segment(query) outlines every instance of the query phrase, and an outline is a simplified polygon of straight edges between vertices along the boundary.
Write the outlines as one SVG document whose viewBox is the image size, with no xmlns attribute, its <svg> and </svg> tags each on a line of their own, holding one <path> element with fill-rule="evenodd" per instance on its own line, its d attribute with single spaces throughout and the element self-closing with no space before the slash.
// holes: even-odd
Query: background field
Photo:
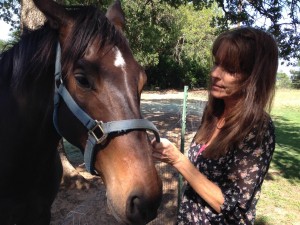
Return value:
<svg viewBox="0 0 300 225">
<path fill-rule="evenodd" d="M 276 93 L 272 114 L 276 129 L 276 148 L 268 175 L 263 185 L 261 198 L 257 207 L 257 225 L 300 225 L 300 90 L 289 90 L 279 89 Z"/>
</svg>

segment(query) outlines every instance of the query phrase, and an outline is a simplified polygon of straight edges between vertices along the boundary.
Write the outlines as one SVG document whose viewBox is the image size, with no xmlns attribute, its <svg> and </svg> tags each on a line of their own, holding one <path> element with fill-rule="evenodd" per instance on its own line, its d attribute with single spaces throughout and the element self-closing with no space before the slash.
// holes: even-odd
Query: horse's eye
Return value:
<svg viewBox="0 0 300 225">
<path fill-rule="evenodd" d="M 75 74 L 75 78 L 78 85 L 82 87 L 82 88 L 89 89 L 91 88 L 91 86 L 87 78 L 82 74 Z"/>
</svg>

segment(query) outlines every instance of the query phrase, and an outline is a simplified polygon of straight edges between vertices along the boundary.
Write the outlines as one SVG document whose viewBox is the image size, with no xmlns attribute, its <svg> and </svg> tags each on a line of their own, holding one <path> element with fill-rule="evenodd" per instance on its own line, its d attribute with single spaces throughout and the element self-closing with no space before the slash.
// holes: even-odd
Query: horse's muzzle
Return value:
<svg viewBox="0 0 300 225">
<path fill-rule="evenodd" d="M 157 214 L 157 210 L 162 199 L 158 200 L 156 198 L 154 202 L 153 200 L 155 199 L 148 199 L 142 194 L 143 192 L 140 193 L 136 192 L 137 193 L 132 193 L 129 197 L 126 203 L 126 214 L 128 221 L 129 219 L 130 224 L 139 225 L 145 224 L 156 218 Z"/>
</svg>

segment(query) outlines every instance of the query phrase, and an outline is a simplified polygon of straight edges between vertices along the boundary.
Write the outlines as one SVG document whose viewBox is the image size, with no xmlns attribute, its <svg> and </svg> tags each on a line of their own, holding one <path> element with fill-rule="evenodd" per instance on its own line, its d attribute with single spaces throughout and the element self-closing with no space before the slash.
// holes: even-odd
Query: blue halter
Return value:
<svg viewBox="0 0 300 225">
<path fill-rule="evenodd" d="M 61 72 L 61 50 L 60 45 L 58 42 L 56 54 L 55 71 L 55 82 L 54 105 L 54 109 L 53 118 L 54 126 L 59 134 L 58 121 L 58 109 L 61 97 L 63 99 L 67 106 L 70 110 L 77 118 L 88 130 L 88 138 L 85 149 L 84 154 L 84 160 L 87 171 L 93 174 L 97 174 L 93 166 L 94 162 L 94 156 L 95 146 L 103 142 L 107 138 L 110 133 L 123 133 L 130 130 L 138 130 L 142 129 L 151 130 L 154 134 L 158 143 L 160 140 L 158 130 L 153 123 L 145 119 L 136 119 L 113 121 L 105 123 L 92 119 L 86 112 L 82 110 L 74 100 L 66 88 L 63 82 Z"/>
</svg>

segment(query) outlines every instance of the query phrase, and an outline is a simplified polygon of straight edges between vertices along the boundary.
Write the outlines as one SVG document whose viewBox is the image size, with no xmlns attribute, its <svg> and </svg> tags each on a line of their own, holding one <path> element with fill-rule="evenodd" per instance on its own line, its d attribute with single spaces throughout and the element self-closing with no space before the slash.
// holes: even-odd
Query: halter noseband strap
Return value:
<svg viewBox="0 0 300 225">
<path fill-rule="evenodd" d="M 57 46 L 55 69 L 55 82 L 54 105 L 54 109 L 53 118 L 54 126 L 59 134 L 58 121 L 58 110 L 60 98 L 62 98 L 70 110 L 77 118 L 88 130 L 88 138 L 85 149 L 84 154 L 84 160 L 87 171 L 92 174 L 96 174 L 93 164 L 94 164 L 94 156 L 95 146 L 103 142 L 107 138 L 110 133 L 123 133 L 127 131 L 134 130 L 151 130 L 154 134 L 158 143 L 160 140 L 159 134 L 157 129 L 153 123 L 148 120 L 144 119 L 136 119 L 113 121 L 105 123 L 92 119 L 86 112 L 82 110 L 74 100 L 68 91 L 63 83 L 62 79 L 61 70 L 61 50 L 59 42 Z"/>
</svg>

